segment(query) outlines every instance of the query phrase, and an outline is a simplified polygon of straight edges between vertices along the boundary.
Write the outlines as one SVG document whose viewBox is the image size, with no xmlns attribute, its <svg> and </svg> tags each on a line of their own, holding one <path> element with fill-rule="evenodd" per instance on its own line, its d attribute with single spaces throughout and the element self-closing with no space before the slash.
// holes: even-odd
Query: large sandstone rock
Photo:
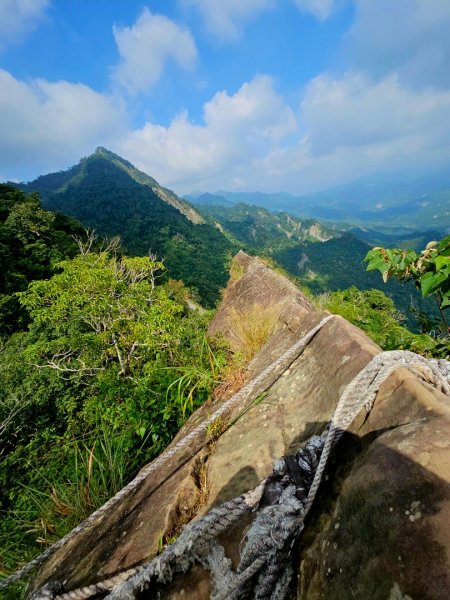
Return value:
<svg viewBox="0 0 450 600">
<path fill-rule="evenodd" d="M 328 478 L 322 486 L 297 549 L 298 585 L 294 596 L 302 600 L 330 599 L 349 600 L 445 600 L 450 597 L 450 400 L 405 369 L 398 369 L 382 386 L 369 416 L 363 410 L 334 450 L 328 470 Z M 218 504 L 252 488 L 271 472 L 274 459 L 293 451 L 314 433 L 320 433 L 329 419 L 345 386 L 380 350 L 366 335 L 340 317 L 335 317 L 320 330 L 300 357 L 280 376 L 274 374 L 255 391 L 255 397 L 267 387 L 269 393 L 258 401 L 237 407 L 227 418 L 231 425 L 216 441 L 204 436 L 193 441 L 183 455 L 147 478 L 132 496 L 84 534 L 79 535 L 46 564 L 35 581 L 35 586 L 49 579 L 66 580 L 68 589 L 92 582 L 155 556 L 160 538 L 178 531 L 181 525 Z M 323 318 L 293 284 L 256 259 L 239 252 L 232 269 L 232 277 L 209 333 L 220 333 L 233 342 L 233 334 L 228 317 L 230 309 L 244 311 L 255 304 L 275 307 L 278 320 L 270 339 L 250 363 L 248 377 L 252 379 Z M 190 575 L 179 578 L 162 593 L 162 597 L 208 599 L 210 588 L 207 574 L 198 567 Z M 210 404 L 196 412 L 174 441 L 180 440 L 218 407 Z M 223 542 L 228 554 L 237 563 L 240 537 L 247 523 L 242 523 L 241 531 L 233 531 Z"/>
</svg>

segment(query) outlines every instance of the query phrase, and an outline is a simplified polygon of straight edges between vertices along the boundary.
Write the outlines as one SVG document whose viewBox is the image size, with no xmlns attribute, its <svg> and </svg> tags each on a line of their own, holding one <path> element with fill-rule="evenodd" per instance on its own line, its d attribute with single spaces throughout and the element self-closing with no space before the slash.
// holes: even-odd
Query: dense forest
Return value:
<svg viewBox="0 0 450 600">
<path fill-rule="evenodd" d="M 186 285 L 198 293 L 199 300 L 209 307 L 213 306 L 219 298 L 219 291 L 226 284 L 229 260 L 238 249 L 212 225 L 207 223 L 193 224 L 181 211 L 162 199 L 155 189 L 164 195 L 168 192 L 160 187 L 155 180 L 134 168 L 131 164 L 112 153 L 100 148 L 93 155 L 81 160 L 79 164 L 66 171 L 42 176 L 21 188 L 27 191 L 36 191 L 41 194 L 43 205 L 50 210 L 59 211 L 77 218 L 86 226 L 95 228 L 99 234 L 110 237 L 120 236 L 124 250 L 132 255 L 145 256 L 152 253 L 163 260 L 171 277 L 183 280 Z"/>
<path fill-rule="evenodd" d="M 37 194 L 26 195 L 8 185 L 0 184 L 0 334 L 10 333 L 25 327 L 28 321 L 28 314 L 20 305 L 16 293 L 27 289 L 29 283 L 33 280 L 47 278 L 54 272 L 54 264 L 62 259 L 72 257 L 77 253 L 77 245 L 74 238 L 85 231 L 78 221 L 64 215 L 50 212 L 43 209 Z"/>
</svg>

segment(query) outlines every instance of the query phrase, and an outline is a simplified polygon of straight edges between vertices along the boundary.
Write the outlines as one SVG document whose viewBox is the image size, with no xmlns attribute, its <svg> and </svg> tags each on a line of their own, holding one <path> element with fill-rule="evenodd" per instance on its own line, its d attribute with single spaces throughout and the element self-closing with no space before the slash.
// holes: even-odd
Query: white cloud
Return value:
<svg viewBox="0 0 450 600">
<path fill-rule="evenodd" d="M 0 0 L 0 50 L 12 43 L 16 43 L 21 40 L 24 35 L 35 28 L 41 20 L 51 0 Z"/>
<path fill-rule="evenodd" d="M 260 76 L 245 84 L 233 96 L 221 91 L 204 105 L 202 125 L 190 121 L 187 114 L 181 114 L 167 127 L 149 123 L 142 128 L 129 133 L 114 149 L 167 185 L 179 190 L 233 188 L 271 190 L 283 189 L 297 193 L 345 182 L 373 172 L 384 172 L 407 169 L 430 169 L 450 160 L 450 92 L 432 90 L 412 91 L 402 85 L 394 74 L 380 81 L 371 79 L 367 74 L 351 72 L 338 79 L 325 74 L 315 78 L 307 87 L 297 116 L 275 91 L 270 76 Z"/>
<path fill-rule="evenodd" d="M 197 57 L 197 50 L 191 34 L 188 29 L 177 24 L 163 15 L 153 14 L 145 7 L 133 26 L 120 28 L 116 25 L 113 30 L 121 61 L 115 68 L 113 72 L 113 78 L 131 94 L 149 88 L 157 82 L 167 62 L 171 60 L 184 70 L 192 67 Z"/>
<path fill-rule="evenodd" d="M 179 0 L 182 5 L 186 7 L 195 7 L 200 13 L 205 23 L 206 28 L 212 33 L 223 40 L 233 40 L 239 37 L 239 27 L 241 23 L 252 18 L 259 13 L 275 6 L 274 0 Z"/>
<path fill-rule="evenodd" d="M 275 91 L 271 77 L 260 75 L 240 88 L 233 96 L 223 91 L 216 94 L 204 107 L 204 125 L 198 125 L 191 122 L 185 113 L 176 117 L 168 127 L 147 123 L 141 128 L 130 133 L 116 149 L 144 170 L 158 178 L 167 185 L 215 186 L 242 178 L 241 173 L 247 174 L 253 162 L 263 157 L 276 145 L 295 131 L 296 123 L 293 112 Z"/>
<path fill-rule="evenodd" d="M 396 70 L 402 82 L 417 87 L 424 87 L 430 85 L 441 88 L 450 86 L 450 35 L 450 4 L 449 0 L 368 0 L 353 0 L 356 8 L 356 20 L 348 36 L 348 52 L 353 64 L 359 68 L 369 69 L 378 78 Z"/>
<path fill-rule="evenodd" d="M 326 20 L 331 14 L 334 8 L 335 4 L 335 0 L 294 0 L 294 2 L 298 8 L 302 11 L 311 13 L 315 16 L 322 21 Z"/>
<path fill-rule="evenodd" d="M 450 93 L 427 90 L 420 92 L 409 90 L 401 85 L 396 75 L 392 75 L 380 81 L 373 81 L 366 75 L 359 73 L 349 73 L 341 79 L 334 79 L 328 75 L 321 75 L 310 82 L 301 105 L 302 120 L 305 127 L 312 152 L 319 155 L 328 153 L 341 146 L 349 146 L 358 147 L 401 138 L 410 139 L 416 137 L 426 140 L 431 138 L 436 142 L 444 135 L 450 133 L 450 122 L 448 117 L 450 106 Z"/>
<path fill-rule="evenodd" d="M 323 22 L 346 3 L 353 3 L 355 10 L 355 21 L 347 36 L 347 50 L 350 63 L 357 69 L 368 69 L 375 77 L 383 77 L 392 72 L 397 72 L 402 82 L 417 87 L 431 86 L 442 87 L 450 87 L 450 37 L 448 33 L 450 29 L 450 0 L 292 0 L 301 11 L 311 13 Z"/>
<path fill-rule="evenodd" d="M 24 173 L 39 174 L 48 169 L 62 168 L 75 161 L 99 144 L 108 144 L 112 137 L 123 134 L 126 119 L 120 104 L 111 98 L 96 92 L 82 84 L 62 81 L 53 83 L 43 80 L 24 82 L 16 79 L 6 71 L 0 69 L 0 129 L 2 133 L 0 148 L 0 163 L 10 177 L 22 177 Z"/>
<path fill-rule="evenodd" d="M 195 7 L 202 16 L 207 29 L 222 40 L 236 40 L 239 36 L 241 24 L 266 10 L 274 8 L 277 4 L 276 0 L 179 0 L 180 4 L 186 7 Z M 336 6 L 349 0 L 291 0 L 298 8 L 302 12 L 310 13 L 323 22 L 333 13 Z"/>
<path fill-rule="evenodd" d="M 402 86 L 397 77 L 392 75 L 380 81 L 373 80 L 365 74 L 352 72 L 337 80 L 329 75 L 322 75 L 312 80 L 306 90 L 298 117 L 302 138 L 295 144 L 283 147 L 274 147 L 259 165 L 260 170 L 271 176 L 273 180 L 283 182 L 285 188 L 292 191 L 313 188 L 322 188 L 338 183 L 342 183 L 370 173 L 404 170 L 437 168 L 450 160 L 450 92 L 433 90 L 414 91 Z"/>
<path fill-rule="evenodd" d="M 166 127 L 149 121 L 140 129 L 128 130 L 125 110 L 115 99 L 81 84 L 36 80 L 29 82 L 18 81 L 5 71 L 0 71 L 0 127 L 2 134 L 0 157 L 3 173 L 9 177 L 23 178 L 25 171 L 33 176 L 73 164 L 100 144 L 111 148 L 166 185 L 182 192 L 197 189 L 215 190 L 221 188 L 284 190 L 299 193 L 348 181 L 373 172 L 434 168 L 450 160 L 450 92 L 443 90 L 412 90 L 403 85 L 396 74 L 377 80 L 362 72 L 350 72 L 339 78 L 326 74 L 318 76 L 308 84 L 296 114 L 275 89 L 273 80 L 268 75 L 259 75 L 232 94 L 220 90 L 203 107 L 203 118 L 200 124 L 193 122 L 185 112 L 179 115 Z"/>
</svg>

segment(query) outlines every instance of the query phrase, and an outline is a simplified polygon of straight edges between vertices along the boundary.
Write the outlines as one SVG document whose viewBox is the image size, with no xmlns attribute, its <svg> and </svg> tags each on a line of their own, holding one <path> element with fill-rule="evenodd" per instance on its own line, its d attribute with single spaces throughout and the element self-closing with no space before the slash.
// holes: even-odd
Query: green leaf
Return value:
<svg viewBox="0 0 450 600">
<path fill-rule="evenodd" d="M 446 308 L 450 306 L 450 297 L 444 297 L 441 302 L 440 305 L 441 308 Z"/>
<path fill-rule="evenodd" d="M 366 269 L 368 271 L 375 270 L 379 270 L 383 273 L 389 269 L 389 265 L 384 260 L 379 258 L 375 258 L 370 261 Z"/>
<path fill-rule="evenodd" d="M 450 256 L 438 255 L 435 260 L 436 270 L 440 270 L 446 267 L 450 267 Z"/>
<path fill-rule="evenodd" d="M 447 253 L 445 252 L 450 251 L 450 235 L 449 235 L 445 237 L 438 243 L 437 249 L 439 253 L 440 254 Z"/>
<path fill-rule="evenodd" d="M 422 297 L 426 297 L 432 293 L 438 288 L 441 283 L 447 279 L 446 275 L 440 272 L 436 273 L 427 272 L 422 276 L 420 280 L 422 295 Z"/>
<path fill-rule="evenodd" d="M 141 439 L 145 436 L 146 430 L 146 428 L 144 427 L 140 427 L 136 432 L 136 433 Z"/>
</svg>

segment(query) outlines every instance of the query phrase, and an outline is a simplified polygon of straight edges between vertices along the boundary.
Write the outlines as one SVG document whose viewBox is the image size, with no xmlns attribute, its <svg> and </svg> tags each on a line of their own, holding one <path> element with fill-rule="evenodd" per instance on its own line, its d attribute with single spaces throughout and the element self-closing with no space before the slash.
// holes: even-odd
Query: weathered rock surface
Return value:
<svg viewBox="0 0 450 600">
<path fill-rule="evenodd" d="M 273 309 L 275 315 L 279 315 L 283 310 L 290 306 L 300 313 L 313 311 L 312 305 L 292 282 L 270 268 L 260 260 L 256 260 L 240 250 L 234 259 L 231 270 L 231 276 L 224 294 L 224 298 L 209 328 L 209 334 L 214 335 L 218 333 L 222 334 L 229 342 L 233 343 L 236 336 L 230 316 L 230 309 L 243 313 L 255 305 L 263 309 L 269 307 Z"/>
<path fill-rule="evenodd" d="M 298 585 L 292 596 L 302 600 L 410 600 L 447 600 L 450 596 L 450 399 L 405 369 L 398 369 L 382 386 L 369 416 L 363 410 L 333 452 L 325 482 L 310 514 L 298 548 Z M 340 317 L 335 317 L 318 332 L 301 356 L 278 378 L 274 376 L 255 390 L 255 396 L 268 387 L 268 394 L 256 402 L 237 407 L 227 418 L 232 425 L 215 441 L 206 435 L 193 441 L 182 455 L 147 478 L 133 495 L 87 532 L 74 539 L 44 566 L 33 585 L 37 586 L 50 579 L 66 580 L 68 590 L 92 582 L 155 556 L 161 536 L 168 537 L 196 515 L 255 486 L 272 471 L 273 460 L 296 449 L 314 433 L 320 433 L 332 415 L 342 390 L 380 350 L 366 335 Z M 251 305 L 274 306 L 279 320 L 269 340 L 249 365 L 249 379 L 257 375 L 323 318 L 293 284 L 256 259 L 239 252 L 223 302 L 210 328 L 211 335 L 219 332 L 232 341 L 234 336 L 228 318 L 230 308 L 243 311 Z M 207 574 L 199 568 L 175 582 L 162 596 L 172 598 L 208 599 L 210 588 Z M 180 432 L 174 443 L 184 437 L 217 408 L 211 405 L 200 408 Z M 233 531 L 223 542 L 232 561 L 237 562 L 241 531 Z"/>
</svg>

